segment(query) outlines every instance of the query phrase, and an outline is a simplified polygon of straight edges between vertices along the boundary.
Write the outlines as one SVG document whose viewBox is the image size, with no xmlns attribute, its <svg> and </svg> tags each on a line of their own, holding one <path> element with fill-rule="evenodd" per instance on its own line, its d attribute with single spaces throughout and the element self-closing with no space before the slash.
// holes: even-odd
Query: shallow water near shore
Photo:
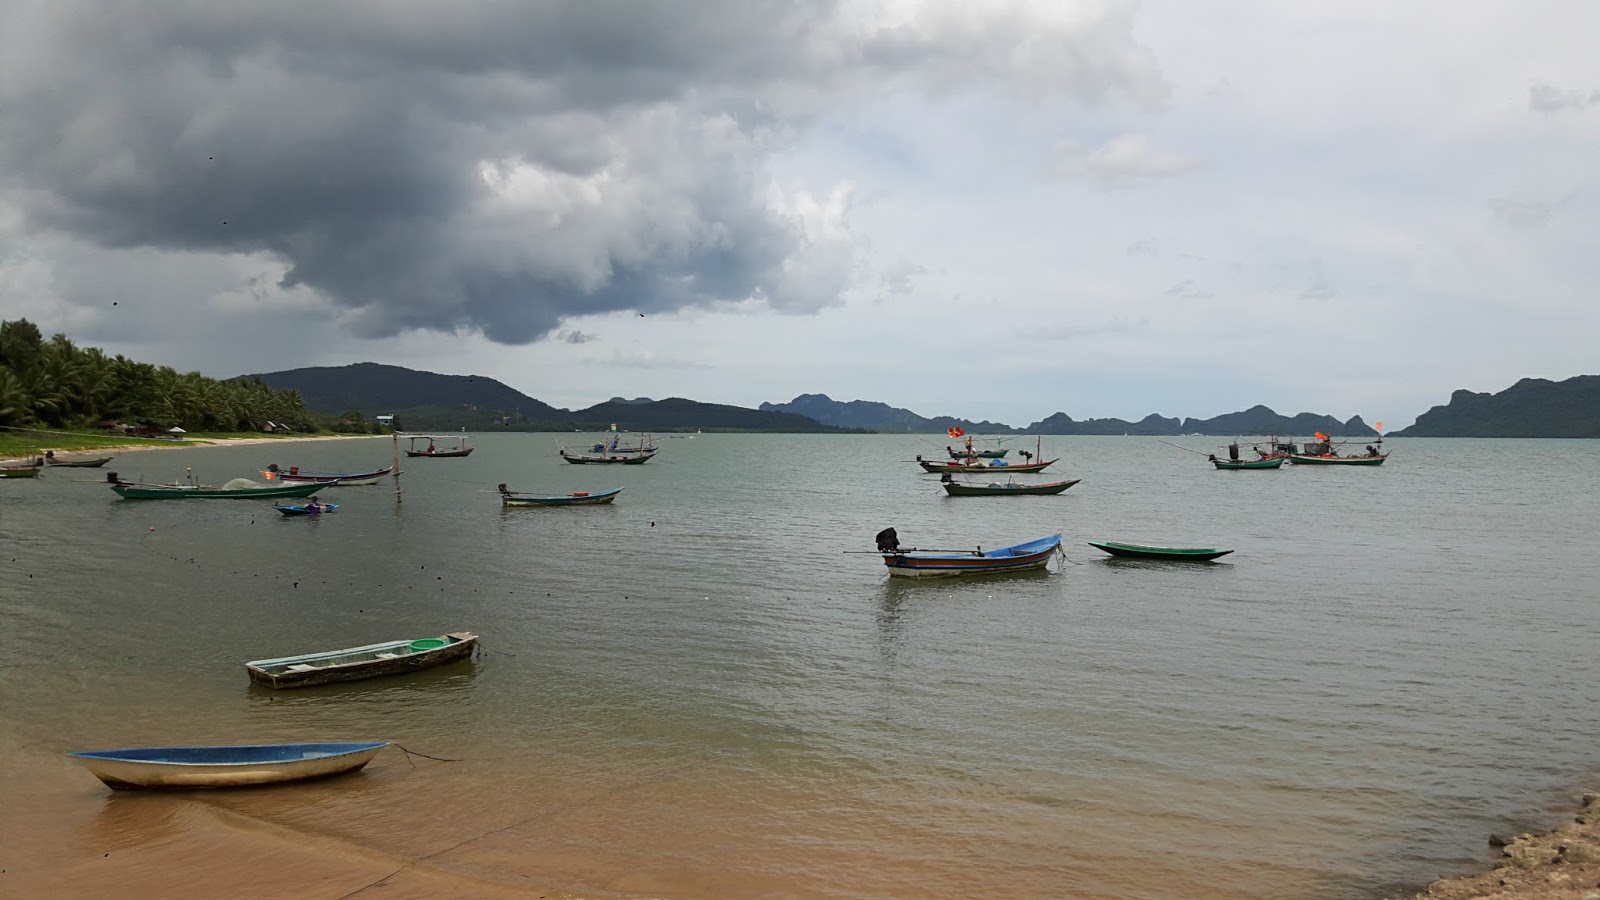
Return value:
<svg viewBox="0 0 1600 900">
<path fill-rule="evenodd" d="M 205 889 L 175 865 L 242 842 L 320 858 L 324 882 L 258 871 L 253 886 L 294 887 L 301 896 L 341 896 L 411 862 L 416 897 L 452 883 L 462 895 L 549 888 L 590 896 L 813 897 L 1009 896 L 1366 898 L 1484 863 L 1486 833 L 1541 818 L 1600 765 L 1596 675 L 1600 444 L 1580 441 L 1394 440 L 1385 466 L 1224 472 L 1153 438 L 1046 437 L 1045 456 L 1063 459 L 1035 480 L 1084 479 L 1061 496 L 950 498 L 911 460 L 944 455 L 942 436 L 714 435 L 674 438 L 644 467 L 567 466 L 550 435 L 483 435 L 468 459 L 404 460 L 402 505 L 389 484 L 327 490 L 340 509 L 317 520 L 280 518 L 266 501 L 118 501 L 99 470 L 56 469 L 0 488 L 0 750 L 6 761 L 1 886 L 93 886 L 110 870 L 123 890 Z M 190 795 L 111 795 L 61 752 L 170 744 L 389 739 L 447 764 L 389 749 L 358 776 L 272 789 Z M 411 676 L 287 692 L 250 686 L 242 661 L 457 630 L 477 631 L 486 649 L 476 660 Z M 129 479 L 225 481 L 276 464 L 312 470 L 369 470 L 389 463 L 388 440 L 150 451 L 108 465 Z M 871 536 L 892 525 L 908 546 L 1002 546 L 1061 531 L 1068 558 L 1044 573 L 915 582 L 885 576 Z M 1235 548 L 1212 565 L 1108 560 L 1085 540 Z M 501 510 L 493 486 L 529 491 L 626 488 L 613 506 Z M 1210 452 L 1214 438 L 1175 441 Z"/>
</svg>

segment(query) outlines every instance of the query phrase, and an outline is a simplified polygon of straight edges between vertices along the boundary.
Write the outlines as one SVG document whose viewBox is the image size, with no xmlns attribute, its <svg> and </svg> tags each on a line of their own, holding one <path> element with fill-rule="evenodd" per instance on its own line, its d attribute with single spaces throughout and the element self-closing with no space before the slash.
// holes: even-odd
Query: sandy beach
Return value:
<svg viewBox="0 0 1600 900">
<path fill-rule="evenodd" d="M 392 435 L 341 435 L 313 435 L 301 437 L 278 437 L 202 438 L 168 442 L 157 440 L 144 440 L 137 443 L 107 445 L 88 448 L 53 448 L 44 439 L 40 443 L 40 453 L 53 449 L 62 460 L 96 457 L 107 453 L 122 454 L 146 451 L 231 446 L 381 439 L 392 442 Z M 0 459 L 0 465 L 29 465 L 37 456 L 11 457 Z"/>
</svg>

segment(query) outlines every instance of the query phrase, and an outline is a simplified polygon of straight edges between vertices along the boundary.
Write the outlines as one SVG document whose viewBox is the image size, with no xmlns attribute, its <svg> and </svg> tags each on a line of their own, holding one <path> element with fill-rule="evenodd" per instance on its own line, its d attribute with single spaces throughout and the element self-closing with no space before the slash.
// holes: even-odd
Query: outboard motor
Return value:
<svg viewBox="0 0 1600 900">
<path fill-rule="evenodd" d="M 120 483 L 118 473 L 114 472 L 108 472 L 106 475 L 106 481 L 111 484 L 116 484 Z"/>
<path fill-rule="evenodd" d="M 899 544 L 896 530 L 891 527 L 883 530 L 878 533 L 875 538 L 878 550 L 882 553 L 891 553 L 899 550 Z"/>
<path fill-rule="evenodd" d="M 506 483 L 498 483 L 498 492 L 502 494 L 509 493 Z"/>
<path fill-rule="evenodd" d="M 1228 445 L 1229 456 L 1232 461 L 1239 461 L 1239 446 L 1236 441 Z"/>
</svg>

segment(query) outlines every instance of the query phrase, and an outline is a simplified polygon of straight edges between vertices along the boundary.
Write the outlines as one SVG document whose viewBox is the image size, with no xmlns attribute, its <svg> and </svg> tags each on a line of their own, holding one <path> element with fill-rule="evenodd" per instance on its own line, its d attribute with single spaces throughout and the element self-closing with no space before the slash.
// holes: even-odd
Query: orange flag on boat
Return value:
<svg viewBox="0 0 1600 900">
<path fill-rule="evenodd" d="M 966 433 L 959 427 L 951 427 L 946 431 L 950 438 L 955 439 L 962 437 Z"/>
<path fill-rule="evenodd" d="M 1381 433 L 1383 429 L 1383 424 L 1381 420 L 1375 423 L 1375 430 Z"/>
<path fill-rule="evenodd" d="M 1329 437 L 1323 433 L 1318 431 L 1313 434 L 1315 438 L 1320 441 L 1325 441 L 1329 440 Z"/>
</svg>

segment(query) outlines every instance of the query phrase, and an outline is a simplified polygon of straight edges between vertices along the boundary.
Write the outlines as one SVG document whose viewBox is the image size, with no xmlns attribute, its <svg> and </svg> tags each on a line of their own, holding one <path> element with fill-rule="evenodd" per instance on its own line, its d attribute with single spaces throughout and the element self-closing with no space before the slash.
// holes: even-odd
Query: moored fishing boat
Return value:
<svg viewBox="0 0 1600 900">
<path fill-rule="evenodd" d="M 247 662 L 246 667 L 252 682 L 276 689 L 305 687 L 415 672 L 467 658 L 477 644 L 477 634 L 457 631 L 431 638 L 398 640 L 365 646 Z"/>
<path fill-rule="evenodd" d="M 1214 456 L 1210 458 L 1216 469 L 1223 470 L 1258 469 L 1277 469 L 1284 465 L 1288 458 L 1287 456 L 1275 456 L 1256 459 L 1221 459 Z"/>
<path fill-rule="evenodd" d="M 640 465 L 654 458 L 656 450 L 652 449 L 648 452 L 635 452 L 629 453 L 606 451 L 597 454 L 575 452 L 562 447 L 558 451 L 562 459 L 571 464 L 601 464 Z"/>
<path fill-rule="evenodd" d="M 1061 536 L 1057 534 L 1011 546 L 988 550 L 978 547 L 969 551 L 937 550 L 899 547 L 895 529 L 889 528 L 879 533 L 876 538 L 878 549 L 890 574 L 903 577 L 940 577 L 1018 571 L 1045 567 L 1060 548 Z"/>
<path fill-rule="evenodd" d="M 476 448 L 469 446 L 468 436 L 464 434 L 440 435 L 409 435 L 409 446 L 405 451 L 407 457 L 418 458 L 456 458 L 468 456 Z"/>
<path fill-rule="evenodd" d="M 72 752 L 67 755 L 78 760 L 106 785 L 116 790 L 212 788 L 237 787 L 299 781 L 343 774 L 360 770 L 389 742 L 343 742 L 224 746 L 185 746 Z"/>
<path fill-rule="evenodd" d="M 1082 479 L 1072 479 L 1067 481 L 1027 484 L 1010 481 L 1004 483 L 994 482 L 986 484 L 963 483 L 952 480 L 942 481 L 942 485 L 949 496 L 1004 496 L 1027 495 L 1048 495 L 1059 494 L 1078 483 Z"/>
<path fill-rule="evenodd" d="M 315 483 L 331 486 L 371 485 L 377 483 L 393 471 L 392 466 L 366 472 L 349 473 L 306 472 L 297 467 L 281 468 L 274 463 L 261 472 L 269 480 L 275 480 L 287 484 Z"/>
<path fill-rule="evenodd" d="M 194 483 L 180 483 L 156 485 L 121 482 L 114 471 L 107 476 L 113 490 L 124 499 L 147 500 L 182 499 L 262 499 L 307 497 L 326 486 L 315 483 L 300 485 L 276 486 L 262 485 L 248 479 L 240 478 L 234 479 L 221 486 L 207 486 Z"/>
<path fill-rule="evenodd" d="M 1161 547 L 1106 541 L 1099 542 L 1089 541 L 1090 545 L 1114 556 L 1152 560 L 1179 561 L 1210 561 L 1235 551 L 1229 550 L 1218 550 L 1214 548 L 1189 548 Z"/>
<path fill-rule="evenodd" d="M 587 491 L 577 491 L 561 495 L 539 495 L 510 491 L 505 484 L 501 483 L 498 487 L 504 507 L 599 505 L 612 503 L 624 488 L 591 492 Z"/>
<path fill-rule="evenodd" d="M 38 466 L 29 465 L 25 466 L 6 466 L 0 467 L 0 478 L 28 478 L 37 477 L 43 469 Z"/>
<path fill-rule="evenodd" d="M 1059 458 L 1039 462 L 1019 463 L 1012 463 L 999 459 L 984 460 L 970 459 L 946 461 L 927 460 L 919 455 L 915 461 L 927 472 L 999 472 L 1036 473 L 1059 461 Z"/>
<path fill-rule="evenodd" d="M 1383 452 L 1381 431 L 1376 445 L 1370 444 L 1366 446 L 1364 454 L 1339 454 L 1330 437 L 1318 431 L 1315 435 L 1318 441 L 1305 443 L 1299 451 L 1291 453 L 1288 458 L 1295 465 L 1320 465 L 1375 466 L 1380 465 L 1388 458 L 1388 454 Z M 1377 427 L 1381 429 L 1382 423 L 1378 422 Z"/>
<path fill-rule="evenodd" d="M 46 451 L 44 459 L 46 466 L 85 468 L 99 468 L 115 457 L 71 459 L 62 459 L 55 456 L 53 451 Z"/>
</svg>

